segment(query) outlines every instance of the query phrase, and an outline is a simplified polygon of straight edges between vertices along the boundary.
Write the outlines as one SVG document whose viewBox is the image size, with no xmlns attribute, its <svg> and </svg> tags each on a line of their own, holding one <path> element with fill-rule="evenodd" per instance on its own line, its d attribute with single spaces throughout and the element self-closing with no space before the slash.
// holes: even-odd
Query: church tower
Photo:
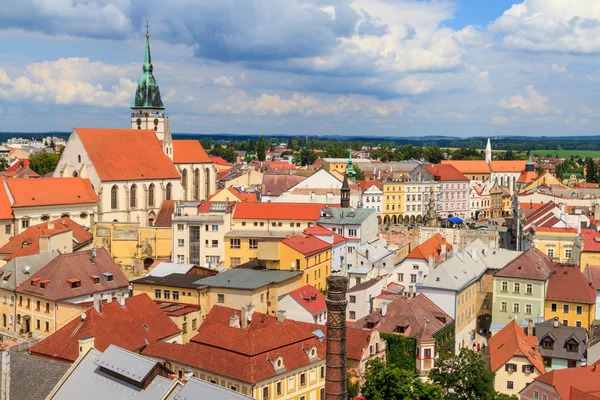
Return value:
<svg viewBox="0 0 600 400">
<path fill-rule="evenodd" d="M 164 139 L 162 143 L 163 152 L 169 157 L 173 162 L 173 141 L 170 126 L 169 119 L 167 118 L 165 122 L 165 126 Z"/>
<path fill-rule="evenodd" d="M 490 139 L 488 136 L 488 139 L 485 151 L 485 159 L 486 163 L 490 164 L 492 160 L 492 152 Z"/>
<path fill-rule="evenodd" d="M 161 99 L 159 87 L 153 75 L 153 66 L 151 61 L 151 57 L 149 41 L 148 24 L 146 24 L 146 44 L 144 61 L 142 69 L 143 73 L 139 80 L 132 107 L 131 118 L 131 125 L 133 129 L 145 129 L 154 130 L 158 139 L 162 141 L 164 138 L 165 129 L 164 110 L 164 106 Z"/>
<path fill-rule="evenodd" d="M 350 189 L 348 179 L 348 174 L 346 173 L 345 172 L 344 177 L 343 184 L 341 188 L 341 205 L 340 203 L 341 208 L 349 208 L 350 206 Z"/>
</svg>

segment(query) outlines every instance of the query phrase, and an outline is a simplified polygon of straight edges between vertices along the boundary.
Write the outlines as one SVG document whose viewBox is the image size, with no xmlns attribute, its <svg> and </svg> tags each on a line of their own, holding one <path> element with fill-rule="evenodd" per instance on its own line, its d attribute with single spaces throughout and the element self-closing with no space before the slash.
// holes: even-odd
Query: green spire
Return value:
<svg viewBox="0 0 600 400">
<path fill-rule="evenodd" d="M 356 172 L 353 167 L 352 155 L 350 151 L 349 156 L 348 163 L 346 173 L 347 176 L 350 175 L 350 179 L 354 182 L 356 178 Z"/>
<path fill-rule="evenodd" d="M 148 29 L 149 25 L 146 23 L 146 44 L 144 61 L 142 69 L 143 73 L 139 80 L 132 108 L 164 109 L 164 106 L 162 102 L 158 85 L 153 75 L 153 68 L 151 58 Z"/>
<path fill-rule="evenodd" d="M 533 165 L 534 164 L 532 159 L 530 155 L 526 163 L 527 164 Z"/>
</svg>

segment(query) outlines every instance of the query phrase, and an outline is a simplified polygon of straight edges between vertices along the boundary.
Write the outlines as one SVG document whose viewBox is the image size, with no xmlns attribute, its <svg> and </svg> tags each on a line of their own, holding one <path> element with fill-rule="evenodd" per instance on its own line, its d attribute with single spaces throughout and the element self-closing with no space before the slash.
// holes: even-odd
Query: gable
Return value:
<svg viewBox="0 0 600 400">
<path fill-rule="evenodd" d="M 290 191 L 299 188 L 311 188 L 334 189 L 340 189 L 342 185 L 342 181 L 326 170 L 320 169 L 313 174 L 302 181 L 293 186 L 289 189 Z"/>
</svg>

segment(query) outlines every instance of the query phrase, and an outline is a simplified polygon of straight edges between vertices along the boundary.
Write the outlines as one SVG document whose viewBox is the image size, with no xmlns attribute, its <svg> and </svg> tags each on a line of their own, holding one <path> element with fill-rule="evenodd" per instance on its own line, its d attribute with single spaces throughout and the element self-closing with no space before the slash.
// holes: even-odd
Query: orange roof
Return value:
<svg viewBox="0 0 600 400">
<path fill-rule="evenodd" d="M 217 165 L 226 166 L 232 167 L 234 165 L 225 160 L 221 157 L 217 156 L 209 156 L 210 161 Z"/>
<path fill-rule="evenodd" d="M 595 304 L 596 298 L 596 291 L 588 281 L 578 266 L 572 265 L 563 265 L 559 264 L 549 278 L 547 287 L 546 300 L 553 300 L 565 302 L 591 304 Z"/>
<path fill-rule="evenodd" d="M 11 204 L 7 193 L 5 189 L 1 187 L 0 192 L 0 219 L 13 219 L 14 217 L 12 211 Z M 2 186 L 4 183 L 4 177 L 1 182 Z"/>
<path fill-rule="evenodd" d="M 281 241 L 282 243 L 299 252 L 306 256 L 311 256 L 332 248 L 330 244 L 314 236 L 307 236 L 300 234 L 296 234 Z"/>
<path fill-rule="evenodd" d="M 468 178 L 455 167 L 449 164 L 431 164 L 424 166 L 427 171 L 433 175 L 436 181 L 469 181 L 470 179 Z"/>
<path fill-rule="evenodd" d="M 436 234 L 411 251 L 406 258 L 417 259 L 423 259 L 428 261 L 430 256 L 433 256 L 436 262 L 440 259 L 440 255 L 442 244 L 446 244 L 446 251 L 449 252 L 452 250 L 452 245 L 445 240 L 440 233 Z"/>
<path fill-rule="evenodd" d="M 251 203 L 239 202 L 233 214 L 234 219 L 264 219 L 271 220 L 275 219 L 286 220 L 294 220 L 317 221 L 320 216 L 320 210 L 327 206 L 323 204 L 282 203 Z"/>
<path fill-rule="evenodd" d="M 324 295 L 316 288 L 310 285 L 305 285 L 305 286 L 290 292 L 287 294 L 295 300 L 299 304 L 309 312 L 314 315 L 321 312 L 326 310 L 326 299 Z"/>
<path fill-rule="evenodd" d="M 536 179 L 538 175 L 536 171 L 523 171 L 519 177 L 517 181 L 517 183 L 524 183 L 528 184 Z"/>
<path fill-rule="evenodd" d="M 172 161 L 165 155 L 159 142 L 154 132 L 150 130 L 80 128 L 79 128 L 75 128 L 74 132 L 79 136 L 86 151 L 101 181 L 141 180 L 154 179 L 179 179 L 180 176 Z"/>
<path fill-rule="evenodd" d="M 201 163 L 213 163 L 198 140 L 173 140 L 173 162 L 177 164 L 186 163 L 184 164 Z"/>
<path fill-rule="evenodd" d="M 488 345 L 490 360 L 490 365 L 492 372 L 495 372 L 507 363 L 514 357 L 526 357 L 533 366 L 541 373 L 545 373 L 542 357 L 537 349 L 537 344 L 535 336 L 528 338 L 523 329 L 519 327 L 515 320 L 511 322 L 489 339 Z"/>
<path fill-rule="evenodd" d="M 597 392 L 600 391 L 600 380 L 597 379 L 600 372 L 596 364 L 592 366 L 585 366 L 574 368 L 556 369 L 549 372 L 536 378 L 528 386 L 538 381 L 554 387 L 561 399 L 580 400 L 590 400 L 599 398 Z M 594 393 L 596 396 L 582 396 L 582 394 L 589 394 Z M 575 392 L 579 392 L 577 398 Z"/>
<path fill-rule="evenodd" d="M 251 193 L 243 192 L 238 189 L 234 187 L 230 187 L 218 191 L 210 196 L 209 200 L 214 198 L 218 194 L 219 194 L 223 191 L 229 192 L 233 197 L 241 202 L 258 202 L 258 199 L 255 193 Z"/>
<path fill-rule="evenodd" d="M 520 172 L 525 171 L 526 167 L 526 160 L 502 160 L 498 161 L 491 161 L 491 168 L 493 172 Z"/>
<path fill-rule="evenodd" d="M 447 164 L 452 165 L 462 173 L 464 174 L 483 173 L 487 174 L 491 173 L 490 167 L 485 160 L 442 160 L 440 164 Z"/>
<path fill-rule="evenodd" d="M 80 204 L 95 203 L 100 200 L 96 193 L 89 179 L 77 177 L 60 177 L 56 178 L 40 178 L 36 179 L 24 178 L 13 178 L 5 180 L 5 187 L 7 186 L 14 201 L 12 205 L 13 208 L 22 207 L 28 207 L 52 205 Z"/>
</svg>

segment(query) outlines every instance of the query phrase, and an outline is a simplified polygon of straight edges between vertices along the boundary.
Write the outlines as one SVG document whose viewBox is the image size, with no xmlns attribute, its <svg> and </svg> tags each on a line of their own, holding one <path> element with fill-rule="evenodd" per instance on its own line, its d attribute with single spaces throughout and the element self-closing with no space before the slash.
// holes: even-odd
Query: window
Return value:
<svg viewBox="0 0 600 400">
<path fill-rule="evenodd" d="M 568 326 L 568 321 L 567 319 L 563 319 L 562 321 L 562 325 L 567 326 Z"/>
<path fill-rule="evenodd" d="M 215 265 L 219 264 L 220 256 L 205 256 L 205 262 L 210 265 Z"/>
<path fill-rule="evenodd" d="M 269 387 L 267 386 L 262 388 L 262 400 L 268 400 L 269 398 Z"/>
<path fill-rule="evenodd" d="M 170 298 L 170 290 L 164 290 L 163 295 L 163 296 L 165 300 L 169 300 Z"/>
<path fill-rule="evenodd" d="M 241 247 L 241 243 L 240 239 L 230 239 L 230 248 L 237 249 L 239 249 Z"/>
<path fill-rule="evenodd" d="M 350 295 L 349 298 L 349 302 L 353 304 L 356 303 L 356 296 L 352 295 Z"/>
<path fill-rule="evenodd" d="M 168 200 L 172 200 L 172 184 L 170 183 L 169 182 L 166 186 L 166 194 L 165 199 Z"/>
<path fill-rule="evenodd" d="M 155 205 L 155 188 L 154 184 L 150 184 L 148 188 L 148 204 L 151 208 L 152 207 Z"/>
<path fill-rule="evenodd" d="M 224 303 L 224 294 L 218 294 L 218 303 Z"/>
<path fill-rule="evenodd" d="M 356 312 L 354 311 L 349 311 L 349 319 L 352 320 L 356 319 Z"/>
<path fill-rule="evenodd" d="M 526 283 L 526 294 L 530 295 L 533 294 L 533 288 L 532 284 L 528 283 L 527 285 Z"/>
<path fill-rule="evenodd" d="M 403 280 L 404 282 L 404 274 L 402 273 L 398 273 L 398 281 L 402 282 Z"/>
<path fill-rule="evenodd" d="M 38 319 L 36 319 L 36 329 L 39 330 L 40 330 L 41 326 L 40 320 Z"/>
<path fill-rule="evenodd" d="M 503 281 L 501 285 L 501 291 L 506 292 L 508 291 L 508 282 Z"/>
<path fill-rule="evenodd" d="M 531 314 L 532 312 L 532 305 L 530 304 L 526 304 L 525 307 L 525 313 L 527 314 Z"/>
<path fill-rule="evenodd" d="M 211 245 L 212 248 L 218 248 L 218 240 L 212 240 Z"/>
<path fill-rule="evenodd" d="M 582 322 L 580 321 L 576 321 L 576 327 L 582 327 Z"/>
<path fill-rule="evenodd" d="M 542 348 L 547 349 L 553 349 L 554 343 L 555 342 L 551 339 L 547 337 L 545 337 L 542 341 Z"/>
<path fill-rule="evenodd" d="M 306 386 L 306 373 L 301 373 L 300 376 L 300 386 L 303 387 L 301 386 Z"/>
<path fill-rule="evenodd" d="M 232 268 L 236 267 L 241 264 L 241 259 L 238 257 L 231 257 L 230 260 L 230 267 Z"/>
<path fill-rule="evenodd" d="M 11 224 L 7 224 L 5 227 L 5 233 L 7 234 L 11 234 L 12 230 L 11 232 L 12 225 Z"/>
<path fill-rule="evenodd" d="M 348 253 L 353 253 L 355 249 L 353 248 L 355 247 L 348 247 Z"/>
<path fill-rule="evenodd" d="M 45 313 L 49 313 L 50 311 L 50 304 L 47 302 L 46 301 L 45 308 Z"/>
<path fill-rule="evenodd" d="M 536 389 L 534 392 L 534 400 L 538 400 L 539 398 L 539 393 Z"/>
<path fill-rule="evenodd" d="M 216 232 L 218 231 L 218 225 L 214 225 L 214 223 L 211 227 L 211 231 Z"/>
<path fill-rule="evenodd" d="M 249 248 L 252 249 L 257 249 L 258 247 L 258 239 L 249 239 Z"/>
<path fill-rule="evenodd" d="M 505 366 L 505 370 L 510 373 L 510 372 L 514 372 L 518 369 L 517 368 L 516 364 L 510 363 L 506 363 Z"/>
<path fill-rule="evenodd" d="M 552 303 L 551 306 L 551 311 L 553 312 L 557 312 L 557 305 L 556 303 Z"/>
<path fill-rule="evenodd" d="M 41 307 L 41 302 L 42 301 L 38 300 L 36 302 L 36 311 L 40 311 Z"/>
<path fill-rule="evenodd" d="M 548 400 L 548 396 L 546 394 L 542 394 L 542 400 Z"/>
<path fill-rule="evenodd" d="M 184 239 L 178 239 L 178 247 L 184 247 Z"/>
<path fill-rule="evenodd" d="M 552 248 L 548 248 L 547 250 L 547 254 L 550 259 L 553 259 L 554 257 L 554 249 Z"/>
<path fill-rule="evenodd" d="M 282 386 L 282 382 L 280 381 L 276 383 L 276 394 L 278 395 L 282 395 L 283 391 Z"/>
<path fill-rule="evenodd" d="M 114 210 L 118 208 L 118 189 L 117 185 L 113 185 L 111 189 L 111 209 L 113 209 Z"/>
<path fill-rule="evenodd" d="M 28 228 L 29 226 L 29 220 L 22 220 L 21 223 L 22 228 Z"/>
<path fill-rule="evenodd" d="M 179 300 L 179 292 L 177 291 L 173 291 L 173 300 Z"/>
<path fill-rule="evenodd" d="M 417 264 L 413 264 L 413 270 L 418 270 L 419 269 L 419 265 Z"/>
<path fill-rule="evenodd" d="M 185 256 L 183 255 L 177 255 L 177 262 L 181 264 L 185 262 Z"/>
<path fill-rule="evenodd" d="M 10 298 L 10 305 L 14 305 L 15 299 L 14 295 L 11 295 Z"/>
<path fill-rule="evenodd" d="M 566 258 L 568 260 L 572 258 L 572 248 L 566 248 L 565 251 L 565 260 Z"/>
<path fill-rule="evenodd" d="M 566 350 L 572 352 L 577 352 L 578 350 L 578 343 L 570 342 L 566 344 Z"/>
<path fill-rule="evenodd" d="M 410 283 L 416 283 L 417 281 L 417 275 L 415 274 L 410 274 Z"/>
<path fill-rule="evenodd" d="M 580 305 L 576 306 L 576 314 L 578 315 L 582 315 L 582 310 L 583 312 L 582 306 L 578 306 Z"/>
<path fill-rule="evenodd" d="M 130 189 L 130 208 L 134 209 L 135 208 L 137 207 L 137 186 L 134 184 L 133 184 Z"/>
<path fill-rule="evenodd" d="M 569 312 L 569 306 L 568 304 L 564 304 L 563 307 L 563 312 L 564 314 L 568 314 Z"/>
<path fill-rule="evenodd" d="M 520 283 L 516 282 L 513 285 L 513 292 L 515 293 L 519 293 L 520 291 Z"/>
<path fill-rule="evenodd" d="M 349 237 L 356 237 L 357 235 L 357 230 L 355 229 L 349 229 L 348 232 Z"/>
<path fill-rule="evenodd" d="M 507 312 L 507 302 L 501 302 L 501 311 L 503 312 Z"/>
<path fill-rule="evenodd" d="M 187 322 L 184 322 L 182 325 L 182 332 L 183 334 L 187 333 Z"/>
<path fill-rule="evenodd" d="M 179 231 L 183 231 L 184 229 L 184 225 L 182 224 L 177 224 L 177 230 Z"/>
<path fill-rule="evenodd" d="M 325 379 L 326 373 L 326 368 L 325 366 L 321 366 L 320 369 L 320 379 Z"/>
</svg>

